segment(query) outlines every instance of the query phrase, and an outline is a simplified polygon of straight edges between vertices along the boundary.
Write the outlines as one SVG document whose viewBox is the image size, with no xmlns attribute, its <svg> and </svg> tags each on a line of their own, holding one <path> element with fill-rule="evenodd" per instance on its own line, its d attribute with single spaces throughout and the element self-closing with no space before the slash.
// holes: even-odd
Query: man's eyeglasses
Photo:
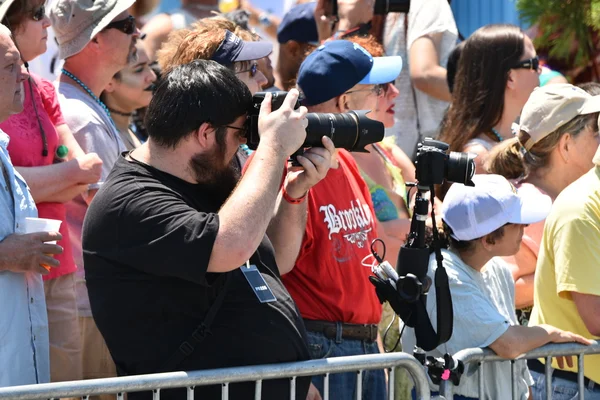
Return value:
<svg viewBox="0 0 600 400">
<path fill-rule="evenodd" d="M 103 30 L 111 29 L 115 29 L 119 30 L 128 35 L 133 34 L 136 30 L 135 18 L 133 16 L 129 16 L 122 20 L 112 22 L 105 26 Z"/>
<path fill-rule="evenodd" d="M 32 10 L 32 12 L 31 16 L 34 21 L 39 21 L 45 18 L 46 14 L 45 10 L 45 6 L 43 3 L 41 6 Z"/>
<path fill-rule="evenodd" d="M 258 71 L 257 63 L 252 63 L 249 69 L 244 70 L 235 72 L 237 74 L 246 73 L 244 72 L 249 72 L 250 77 L 253 78 L 255 77 Z"/>
<path fill-rule="evenodd" d="M 237 131 L 239 131 L 238 134 L 240 137 L 245 138 L 247 137 L 247 129 L 246 125 L 242 126 L 243 127 L 238 127 L 227 125 L 221 125 L 224 127 L 233 129 Z"/>
<path fill-rule="evenodd" d="M 511 67 L 511 69 L 528 69 L 536 71 L 539 71 L 540 65 L 540 61 L 538 56 L 536 56 L 536 57 L 518 62 L 518 63 Z"/>
</svg>

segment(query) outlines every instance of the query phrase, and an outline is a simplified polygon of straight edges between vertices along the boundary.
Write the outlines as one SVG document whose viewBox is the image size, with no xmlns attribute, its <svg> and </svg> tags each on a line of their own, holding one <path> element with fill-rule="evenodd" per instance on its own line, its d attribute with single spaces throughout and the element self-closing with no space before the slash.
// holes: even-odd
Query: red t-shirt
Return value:
<svg viewBox="0 0 600 400">
<path fill-rule="evenodd" d="M 65 124 L 53 83 L 31 74 L 35 84 L 30 88 L 29 81 L 24 81 L 24 90 L 25 94 L 24 109 L 21 113 L 13 115 L 0 124 L 0 128 L 10 137 L 8 149 L 14 167 L 30 167 L 52 165 L 57 147 L 60 144 L 56 126 Z M 69 237 L 65 206 L 61 203 L 36 203 L 39 217 L 59 220 L 63 221 L 60 228 L 63 239 L 57 243 L 64 248 L 63 253 L 55 257 L 60 261 L 60 267 L 53 269 L 51 273 L 44 276 L 44 280 L 50 279 L 75 272 L 76 266 L 73 259 Z M 46 137 L 48 148 L 48 156 L 42 156 L 43 142 L 38 122 L 38 116 Z M 36 110 L 32 101 L 30 89 L 32 89 Z"/>
<path fill-rule="evenodd" d="M 307 198 L 308 214 L 306 230 L 299 256 L 293 270 L 282 277 L 284 284 L 297 304 L 303 318 L 307 319 L 362 324 L 377 324 L 380 320 L 382 310 L 373 286 L 368 279 L 371 274 L 370 267 L 362 266 L 362 261 L 371 254 L 370 244 L 377 237 L 373 207 L 370 194 L 365 182 L 361 177 L 355 161 L 347 151 L 339 150 L 338 154 L 339 168 L 329 170 L 327 176 L 310 190 Z"/>
</svg>

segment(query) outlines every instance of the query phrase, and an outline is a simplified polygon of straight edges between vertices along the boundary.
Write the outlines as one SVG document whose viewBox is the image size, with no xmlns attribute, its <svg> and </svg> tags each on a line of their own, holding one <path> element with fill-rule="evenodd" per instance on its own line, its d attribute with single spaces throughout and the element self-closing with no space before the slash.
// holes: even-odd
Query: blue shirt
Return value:
<svg viewBox="0 0 600 400">
<path fill-rule="evenodd" d="M 41 274 L 32 272 L 20 273 L 0 270 L 0 387 L 50 382 L 48 325 L 44 289 Z M 0 242 L 13 233 L 24 234 L 24 223 L 26 217 L 37 217 L 37 209 L 24 180 L 13 168 L 7 149 L 9 137 L 0 129 Z"/>
</svg>

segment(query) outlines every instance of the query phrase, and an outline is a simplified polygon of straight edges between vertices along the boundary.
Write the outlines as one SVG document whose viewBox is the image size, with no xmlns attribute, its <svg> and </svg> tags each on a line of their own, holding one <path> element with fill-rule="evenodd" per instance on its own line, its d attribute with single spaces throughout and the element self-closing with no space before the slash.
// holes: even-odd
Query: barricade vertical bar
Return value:
<svg viewBox="0 0 600 400">
<path fill-rule="evenodd" d="M 388 391 L 389 395 L 388 396 L 388 400 L 393 400 L 395 399 L 395 395 L 394 391 L 395 387 L 395 367 L 391 367 L 388 371 L 388 380 L 389 386 Z"/>
<path fill-rule="evenodd" d="M 255 381 L 255 400 L 261 400 L 262 392 L 262 380 L 259 380 Z"/>
<path fill-rule="evenodd" d="M 552 360 L 550 356 L 545 357 L 545 384 L 546 398 L 551 400 L 552 396 L 552 382 L 551 380 L 552 370 L 551 363 L 552 365 Z"/>
<path fill-rule="evenodd" d="M 513 400 L 517 400 L 518 396 L 517 373 L 516 361 L 515 360 L 511 360 L 511 378 L 512 398 Z"/>
<path fill-rule="evenodd" d="M 294 376 L 290 378 L 290 398 L 291 400 L 295 400 L 296 398 L 296 380 L 297 378 L 298 377 Z"/>
<path fill-rule="evenodd" d="M 122 392 L 118 392 L 120 393 L 117 393 L 117 400 L 124 400 L 124 397 Z"/>
<path fill-rule="evenodd" d="M 362 378 L 363 374 L 361 369 L 357 373 L 356 392 L 356 400 L 362 400 Z"/>
<path fill-rule="evenodd" d="M 323 400 L 329 400 L 329 380 L 330 374 L 328 373 L 326 373 L 324 377 L 324 387 Z"/>
<path fill-rule="evenodd" d="M 187 400 L 194 400 L 194 388 L 192 385 L 191 387 L 187 387 Z"/>
<path fill-rule="evenodd" d="M 453 385 L 451 381 L 447 380 L 442 380 L 440 383 L 439 387 L 440 395 L 444 397 L 446 399 L 452 399 L 453 397 L 452 392 L 453 394 Z"/>
<path fill-rule="evenodd" d="M 584 358 L 583 353 L 582 353 L 578 355 L 578 378 L 579 398 L 580 400 L 584 400 Z"/>
<path fill-rule="evenodd" d="M 229 383 L 223 383 L 222 386 L 222 394 L 221 399 L 224 400 L 228 400 L 229 398 Z"/>
<path fill-rule="evenodd" d="M 484 398 L 484 374 L 483 376 L 484 363 L 482 360 L 479 364 L 478 373 L 478 377 L 479 395 L 479 399 Z"/>
<path fill-rule="evenodd" d="M 153 400 L 160 400 L 160 389 L 154 389 L 153 392 Z"/>
</svg>

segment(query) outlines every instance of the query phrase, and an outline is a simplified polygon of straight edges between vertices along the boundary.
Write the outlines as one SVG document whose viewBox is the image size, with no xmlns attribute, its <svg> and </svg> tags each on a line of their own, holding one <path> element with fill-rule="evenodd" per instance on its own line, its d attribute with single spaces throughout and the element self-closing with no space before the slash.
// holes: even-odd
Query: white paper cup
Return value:
<svg viewBox="0 0 600 400">
<path fill-rule="evenodd" d="M 48 232 L 59 232 L 62 221 L 53 219 L 35 218 L 25 218 L 25 233 Z M 45 243 L 55 244 L 58 242 L 56 241 L 50 241 Z"/>
</svg>

